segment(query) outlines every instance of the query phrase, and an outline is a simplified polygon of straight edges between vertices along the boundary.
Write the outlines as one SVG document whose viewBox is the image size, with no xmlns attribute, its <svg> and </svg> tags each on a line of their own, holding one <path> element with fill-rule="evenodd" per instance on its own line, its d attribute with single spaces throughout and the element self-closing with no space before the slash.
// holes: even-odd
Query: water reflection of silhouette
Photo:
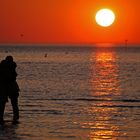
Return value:
<svg viewBox="0 0 140 140">
<path fill-rule="evenodd" d="M 0 139 L 2 140 L 6 140 L 8 139 L 11 140 L 9 139 L 14 140 L 20 140 L 20 137 L 17 135 L 16 130 L 18 129 L 18 125 L 13 125 L 11 122 L 7 122 L 4 126 L 1 126 L 0 131 Z"/>
<path fill-rule="evenodd" d="M 111 108 L 110 106 L 114 105 L 112 104 L 114 103 L 110 101 L 112 100 L 120 94 L 118 76 L 118 67 L 115 61 L 115 54 L 111 52 L 96 52 L 95 57 L 93 58 L 95 61 L 95 63 L 92 68 L 93 74 L 91 78 L 92 88 L 94 92 L 90 94 L 93 96 L 101 100 L 98 101 L 100 102 L 96 102 L 96 107 L 94 102 L 94 105 L 89 107 L 89 112 L 94 114 L 95 116 L 93 123 L 90 122 L 89 126 L 92 128 L 90 133 L 90 140 L 104 139 L 108 139 L 115 140 L 118 135 L 119 127 L 116 123 L 116 121 L 114 117 L 116 115 L 119 113 L 118 108 Z M 93 130 L 94 128 L 94 131 L 91 131 Z"/>
</svg>

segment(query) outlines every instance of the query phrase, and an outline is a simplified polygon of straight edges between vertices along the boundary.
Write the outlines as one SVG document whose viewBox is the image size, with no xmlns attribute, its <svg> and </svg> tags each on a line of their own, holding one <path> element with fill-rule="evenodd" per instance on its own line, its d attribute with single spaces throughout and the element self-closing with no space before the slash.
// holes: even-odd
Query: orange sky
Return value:
<svg viewBox="0 0 140 140">
<path fill-rule="evenodd" d="M 56 44 L 54 43 L 68 44 L 73 43 L 73 44 L 77 43 L 84 44 L 88 43 L 105 42 L 111 42 L 120 43 L 127 39 L 131 43 L 140 43 L 140 27 L 139 22 L 140 24 L 140 0 L 0 0 L 0 43 L 51 43 Z M 110 8 L 114 11 L 116 15 L 116 19 L 115 23 L 111 26 L 107 28 L 103 28 L 96 24 L 94 18 L 96 11 L 101 8 Z"/>
</svg>

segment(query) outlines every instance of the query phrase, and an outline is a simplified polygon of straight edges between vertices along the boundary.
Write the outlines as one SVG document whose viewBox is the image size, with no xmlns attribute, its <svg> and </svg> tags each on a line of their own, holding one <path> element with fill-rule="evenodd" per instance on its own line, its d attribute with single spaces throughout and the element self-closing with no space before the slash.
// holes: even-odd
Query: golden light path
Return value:
<svg viewBox="0 0 140 140">
<path fill-rule="evenodd" d="M 114 138 L 118 135 L 117 131 L 119 131 L 119 128 L 113 120 L 112 115 L 111 115 L 114 111 L 114 113 L 118 112 L 117 108 L 100 107 L 105 105 L 106 106 L 112 106 L 112 102 L 108 102 L 107 101 L 108 100 L 112 100 L 112 97 L 120 94 L 120 90 L 118 86 L 119 82 L 117 78 L 118 76 L 118 67 L 116 63 L 116 57 L 114 53 L 110 52 L 97 52 L 93 55 L 94 59 L 90 61 L 95 61 L 95 65 L 93 65 L 93 76 L 91 79 L 91 83 L 93 84 L 92 89 L 93 87 L 93 91 L 97 91 L 93 93 L 90 93 L 94 95 L 92 96 L 97 96 L 99 99 L 101 96 L 101 100 L 103 98 L 106 100 L 106 102 L 98 102 L 97 105 L 99 107 L 95 107 L 93 106 L 89 107 L 89 112 L 93 112 L 93 115 L 94 113 L 96 117 L 94 123 L 93 121 L 92 125 L 90 121 L 88 125 L 92 127 L 92 129 L 89 135 L 89 139 L 92 140 L 99 140 L 103 139 L 116 140 L 116 138 Z M 95 76 L 94 74 L 95 72 Z"/>
</svg>

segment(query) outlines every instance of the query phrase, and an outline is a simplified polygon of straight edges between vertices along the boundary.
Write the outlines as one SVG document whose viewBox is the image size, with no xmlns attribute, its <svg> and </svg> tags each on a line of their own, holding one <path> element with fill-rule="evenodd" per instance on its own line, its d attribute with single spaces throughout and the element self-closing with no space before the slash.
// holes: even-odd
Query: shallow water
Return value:
<svg viewBox="0 0 140 140">
<path fill-rule="evenodd" d="M 140 49 L 105 49 L 79 48 L 45 48 L 19 47 L 12 47 L 0 48 L 0 57 L 1 59 L 10 54 L 13 55 L 17 64 L 18 79 L 17 79 L 21 89 L 19 101 L 20 109 L 20 123 L 17 125 L 12 125 L 11 121 L 6 122 L 4 128 L 0 130 L 0 139 L 28 140 L 32 139 L 41 140 L 105 140 L 103 139 L 112 140 L 140 140 L 140 89 Z M 5 119 L 8 120 L 12 119 L 12 112 L 10 103 L 7 103 L 5 114 Z M 47 52 L 47 57 L 44 56 Z"/>
</svg>

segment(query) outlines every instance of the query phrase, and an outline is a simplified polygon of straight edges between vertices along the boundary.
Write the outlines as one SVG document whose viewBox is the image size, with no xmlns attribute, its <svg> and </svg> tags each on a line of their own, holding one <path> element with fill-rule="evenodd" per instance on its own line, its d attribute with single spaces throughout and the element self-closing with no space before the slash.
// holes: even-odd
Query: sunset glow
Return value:
<svg viewBox="0 0 140 140">
<path fill-rule="evenodd" d="M 2 20 L 0 22 L 0 43 L 31 43 L 54 44 L 78 44 L 101 43 L 124 43 L 125 40 L 128 40 L 128 43 L 140 43 L 139 37 L 140 35 L 140 25 L 139 27 L 140 19 L 139 9 L 140 1 L 136 0 L 123 1 L 119 0 L 118 1 L 110 0 L 106 1 L 100 0 L 95 0 L 81 1 L 73 0 L 69 1 L 61 0 L 55 0 L 55 2 L 51 0 L 47 0 L 36 1 L 32 0 L 28 1 L 26 0 L 22 1 L 11 0 L 1 1 L 0 8 L 0 16 Z M 103 13 L 97 18 L 102 26 L 108 26 L 106 29 L 98 25 L 95 19 L 95 15 L 99 10 L 106 8 L 111 9 L 115 15 L 115 22 L 113 22 L 114 17 L 110 15 L 106 22 L 105 16 Z"/>
<path fill-rule="evenodd" d="M 97 23 L 101 26 L 106 27 L 110 26 L 114 21 L 115 19 L 115 14 L 113 13 L 114 12 L 109 9 L 102 9 L 98 11 L 95 18 Z"/>
</svg>

